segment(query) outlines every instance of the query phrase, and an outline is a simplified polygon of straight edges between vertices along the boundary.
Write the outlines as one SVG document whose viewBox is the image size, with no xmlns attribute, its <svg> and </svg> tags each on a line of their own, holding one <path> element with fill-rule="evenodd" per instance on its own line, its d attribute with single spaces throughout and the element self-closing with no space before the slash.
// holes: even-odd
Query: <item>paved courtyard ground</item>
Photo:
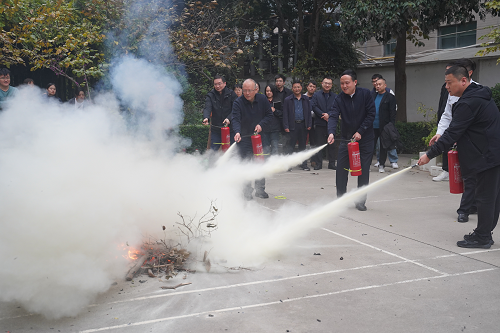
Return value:
<svg viewBox="0 0 500 333">
<path fill-rule="evenodd" d="M 37 315 L 31 315 L 13 303 L 0 303 L 0 332 L 298 332 L 500 332 L 500 285 L 500 237 L 490 250 L 457 248 L 456 242 L 475 227 L 477 216 L 472 214 L 468 223 L 456 223 L 460 195 L 450 195 L 447 182 L 435 183 L 427 172 L 411 170 L 378 192 L 368 194 L 367 212 L 359 212 L 353 206 L 322 226 L 310 232 L 286 253 L 258 270 L 226 273 L 190 273 L 186 280 L 175 280 L 170 283 L 189 282 L 193 284 L 174 290 L 161 290 L 156 280 L 147 278 L 145 283 L 118 281 L 90 307 L 77 317 L 51 321 Z M 311 205 L 319 197 L 335 197 L 335 171 L 326 169 L 326 164 L 322 170 L 306 172 L 297 169 L 266 179 L 270 200 L 254 199 L 268 209 L 275 210 L 285 201 L 273 198 L 278 195 L 305 206 Z M 397 170 L 381 174 L 372 166 L 371 183 Z M 400 156 L 400 168 L 410 165 L 410 156 Z M 355 187 L 355 178 L 350 178 L 349 187 Z"/>
</svg>

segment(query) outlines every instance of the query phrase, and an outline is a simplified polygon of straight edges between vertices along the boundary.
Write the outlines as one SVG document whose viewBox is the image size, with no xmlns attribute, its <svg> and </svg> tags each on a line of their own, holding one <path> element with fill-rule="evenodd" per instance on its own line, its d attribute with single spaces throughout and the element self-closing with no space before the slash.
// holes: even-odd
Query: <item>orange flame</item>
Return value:
<svg viewBox="0 0 500 333">
<path fill-rule="evenodd" d="M 127 251 L 127 254 L 122 255 L 125 259 L 136 260 L 137 260 L 141 252 L 141 251 L 129 246 L 122 245 L 122 249 L 123 251 Z"/>
</svg>

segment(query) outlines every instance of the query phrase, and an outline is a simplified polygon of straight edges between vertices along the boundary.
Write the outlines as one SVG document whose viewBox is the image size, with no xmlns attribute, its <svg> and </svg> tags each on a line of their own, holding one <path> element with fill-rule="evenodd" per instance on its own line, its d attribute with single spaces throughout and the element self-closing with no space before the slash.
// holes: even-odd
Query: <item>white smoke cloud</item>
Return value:
<svg viewBox="0 0 500 333">
<path fill-rule="evenodd" d="M 194 247 L 198 251 L 211 250 L 214 258 L 226 258 L 228 265 L 255 265 L 265 260 L 265 252 L 258 249 L 261 233 L 272 227 L 272 214 L 254 202 L 247 203 L 242 196 L 243 184 L 254 177 L 285 169 L 299 161 L 276 160 L 274 170 L 269 171 L 259 165 L 238 162 L 233 158 L 217 167 L 205 167 L 207 157 L 175 153 L 179 140 L 174 136 L 160 141 L 161 132 L 176 127 L 182 121 L 178 82 L 155 73 L 155 66 L 142 61 L 125 59 L 114 73 L 117 93 L 137 109 L 144 109 L 152 116 L 147 119 L 150 136 L 130 135 L 128 123 L 120 114 L 117 99 L 110 93 L 96 97 L 95 104 L 78 111 L 73 106 L 51 103 L 33 88 L 22 88 L 7 110 L 0 113 L 0 229 L 0 300 L 20 302 L 28 311 L 54 318 L 76 315 L 100 293 L 105 292 L 115 279 L 123 279 L 127 270 L 125 243 L 139 248 L 144 237 L 169 238 L 186 242 L 175 232 L 178 212 L 196 219 L 208 211 L 212 199 L 219 210 L 217 221 L 219 228 L 208 243 Z M 148 94 L 154 93 L 159 81 L 165 83 L 167 104 L 147 108 Z M 133 77 L 140 86 L 135 89 L 129 83 Z M 162 230 L 163 224 L 168 228 L 166 236 Z"/>
<path fill-rule="evenodd" d="M 123 279 L 127 271 L 126 244 L 139 248 L 144 239 L 173 239 L 187 245 L 197 256 L 208 250 L 213 260 L 224 259 L 224 265 L 231 267 L 261 265 L 269 258 L 284 251 L 303 234 L 341 212 L 354 197 L 346 195 L 335 203 L 324 207 L 297 207 L 286 205 L 276 212 L 268 210 L 255 201 L 248 202 L 243 199 L 242 191 L 245 182 L 285 170 L 312 155 L 314 151 L 288 156 L 271 157 L 264 165 L 239 161 L 237 157 L 226 155 L 211 167 L 207 167 L 208 154 L 199 156 L 177 153 L 179 140 L 175 135 L 163 136 L 162 131 L 177 127 L 182 120 L 177 83 L 167 76 L 154 75 L 155 67 L 147 62 L 125 59 L 114 79 L 117 85 L 116 91 L 138 109 L 145 110 L 151 115 L 144 124 L 145 135 L 131 135 L 129 123 L 134 121 L 121 116 L 117 98 L 110 93 L 96 97 L 95 104 L 78 111 L 72 106 L 50 103 L 32 88 L 22 88 L 7 110 L 0 113 L 0 226 L 0 300 L 18 302 L 29 311 L 53 318 L 76 315 L 94 300 L 95 296 L 106 291 L 114 280 Z M 197 221 L 208 210 L 212 201 L 220 212 L 215 221 L 219 227 L 205 242 L 193 242 L 188 245 L 177 229 L 178 212 Z M 165 83 L 169 104 L 147 108 L 147 94 L 155 90 L 159 81 Z M 142 87 L 133 90 L 127 83 L 135 77 Z M 138 73 L 151 77 L 149 81 Z"/>
</svg>

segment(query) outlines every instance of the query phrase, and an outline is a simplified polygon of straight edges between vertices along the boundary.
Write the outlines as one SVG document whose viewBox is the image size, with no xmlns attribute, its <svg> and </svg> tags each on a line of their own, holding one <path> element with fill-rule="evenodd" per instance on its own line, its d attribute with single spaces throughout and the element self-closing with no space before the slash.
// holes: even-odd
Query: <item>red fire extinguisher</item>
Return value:
<svg viewBox="0 0 500 333">
<path fill-rule="evenodd" d="M 455 194 L 460 194 L 464 192 L 464 185 L 461 173 L 460 165 L 458 157 L 458 153 L 455 147 L 448 152 L 448 157 L 449 179 L 450 193 Z"/>
<path fill-rule="evenodd" d="M 257 160 L 264 161 L 264 158 L 263 149 L 261 137 L 259 134 L 255 133 L 252 137 L 251 135 L 252 149 L 253 147 L 254 158 Z"/>
<path fill-rule="evenodd" d="M 353 140 L 348 144 L 348 150 L 350 166 L 350 171 L 352 176 L 358 176 L 362 175 L 360 156 L 359 147 L 359 143 Z"/>
<path fill-rule="evenodd" d="M 221 128 L 221 139 L 222 151 L 224 152 L 228 150 L 230 146 L 230 128 L 226 126 Z"/>
</svg>

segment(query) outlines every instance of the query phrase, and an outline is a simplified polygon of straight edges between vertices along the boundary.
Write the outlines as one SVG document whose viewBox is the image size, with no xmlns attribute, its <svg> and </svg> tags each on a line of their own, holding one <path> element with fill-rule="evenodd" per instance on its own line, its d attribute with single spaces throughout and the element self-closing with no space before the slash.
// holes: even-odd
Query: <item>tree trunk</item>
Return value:
<svg viewBox="0 0 500 333">
<path fill-rule="evenodd" d="M 395 51 L 394 65 L 395 75 L 395 91 L 397 106 L 397 111 L 396 120 L 398 121 L 407 122 L 407 114 L 406 110 L 407 104 L 407 79 L 405 69 L 406 71 L 406 31 L 398 36 Z"/>
</svg>

